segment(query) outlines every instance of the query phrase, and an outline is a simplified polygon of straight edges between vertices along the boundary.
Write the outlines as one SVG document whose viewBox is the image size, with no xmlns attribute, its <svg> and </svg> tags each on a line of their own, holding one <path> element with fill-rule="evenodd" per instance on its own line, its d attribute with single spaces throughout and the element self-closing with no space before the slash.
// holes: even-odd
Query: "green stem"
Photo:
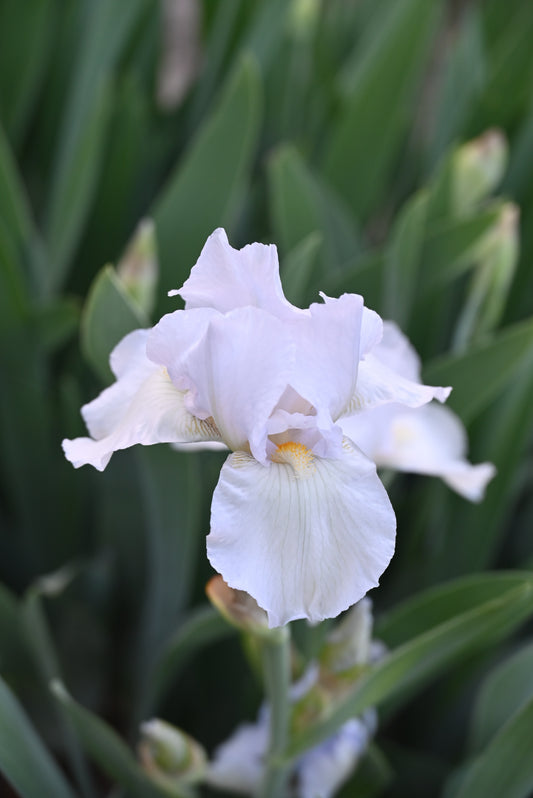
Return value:
<svg viewBox="0 0 533 798">
<path fill-rule="evenodd" d="M 280 634 L 264 641 L 262 648 L 262 655 L 266 690 L 270 711 L 270 742 L 263 780 L 257 798 L 283 798 L 289 767 L 284 759 L 284 755 L 289 741 L 289 728 L 290 706 L 289 698 L 290 676 L 290 635 L 289 626 L 278 629 Z"/>
</svg>

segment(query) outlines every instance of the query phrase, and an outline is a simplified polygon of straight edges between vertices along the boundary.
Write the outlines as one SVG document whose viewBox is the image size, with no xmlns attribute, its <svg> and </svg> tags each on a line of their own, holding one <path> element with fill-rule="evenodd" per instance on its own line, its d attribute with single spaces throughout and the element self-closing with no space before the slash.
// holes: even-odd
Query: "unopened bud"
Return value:
<svg viewBox="0 0 533 798">
<path fill-rule="evenodd" d="M 269 635 L 278 630 L 271 630 L 268 626 L 268 618 L 266 613 L 247 592 L 230 588 L 220 575 L 216 575 L 208 583 L 206 587 L 207 596 L 211 602 L 227 621 L 242 631 L 258 635 Z"/>
<path fill-rule="evenodd" d="M 506 168 L 508 156 L 508 149 L 506 140 L 502 132 L 496 129 L 491 129 L 482 135 L 459 147 L 453 156 L 453 208 L 459 215 L 470 210 L 474 206 L 489 195 L 497 186 L 501 180 Z"/>
<path fill-rule="evenodd" d="M 371 658 L 372 628 L 373 624 L 371 599 L 363 598 L 349 610 L 345 616 L 329 634 L 320 659 L 324 666 L 336 674 L 353 668 L 357 666 L 363 666 L 368 664 Z"/>
<path fill-rule="evenodd" d="M 307 39 L 311 35 L 315 28 L 320 10 L 320 4 L 319 0 L 292 0 L 289 17 L 289 25 L 294 36 L 299 39 Z"/>
<path fill-rule="evenodd" d="M 162 39 L 161 58 L 157 80 L 157 98 L 159 106 L 164 110 L 173 110 L 181 103 L 196 76 L 200 65 L 201 25 L 201 3 L 197 0 L 161 0 L 162 30 Z"/>
<path fill-rule="evenodd" d="M 481 240 L 476 248 L 475 257 L 476 264 L 466 302 L 456 327 L 454 339 L 454 350 L 458 352 L 463 351 L 470 345 L 494 329 L 499 322 L 505 308 L 508 293 L 514 274 L 519 254 L 519 208 L 511 202 L 502 203 L 497 221 Z"/>
<path fill-rule="evenodd" d="M 144 313 L 150 315 L 154 307 L 156 287 L 158 276 L 158 265 L 154 222 L 150 219 L 144 219 L 139 224 L 131 241 L 128 246 L 124 255 L 117 266 L 117 272 L 128 294 Z"/>
<path fill-rule="evenodd" d="M 195 783 L 204 778 L 207 767 L 207 759 L 204 749 L 194 740 L 190 736 L 168 723 L 159 719 L 153 719 L 142 724 L 140 728 L 141 734 L 141 739 L 138 745 L 138 753 L 141 764 L 148 775 L 155 781 L 163 785 L 169 786 L 179 783 Z"/>
</svg>

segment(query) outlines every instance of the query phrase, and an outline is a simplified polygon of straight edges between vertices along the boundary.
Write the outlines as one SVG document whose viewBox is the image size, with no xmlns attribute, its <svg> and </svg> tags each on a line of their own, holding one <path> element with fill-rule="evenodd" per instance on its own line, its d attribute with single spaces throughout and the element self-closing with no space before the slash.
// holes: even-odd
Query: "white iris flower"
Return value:
<svg viewBox="0 0 533 798">
<path fill-rule="evenodd" d="M 416 409 L 434 398 L 444 402 L 450 389 L 427 387 L 396 372 L 373 353 L 382 338 L 383 324 L 378 314 L 364 307 L 362 296 L 347 294 L 299 310 L 282 295 L 276 247 L 253 243 L 239 251 L 230 247 L 224 230 L 216 230 L 208 240 L 190 276 L 178 293 L 185 301 L 185 308 L 164 316 L 151 330 L 136 330 L 125 337 L 112 352 L 110 362 L 117 381 L 81 410 L 91 436 L 63 442 L 65 454 L 76 468 L 88 463 L 103 471 L 113 452 L 137 444 L 219 442 L 232 451 L 223 466 L 213 498 L 207 548 L 210 561 L 231 587 L 248 592 L 268 614 L 271 627 L 302 617 L 314 622 L 336 616 L 374 588 L 394 553 L 395 516 L 374 464 L 344 433 L 345 420 L 371 408 L 394 403 Z"/>
<path fill-rule="evenodd" d="M 331 798 L 355 770 L 376 730 L 378 717 L 372 707 L 360 717 L 348 720 L 327 740 L 311 749 L 295 763 L 293 774 L 294 788 L 291 794 L 298 798 Z M 269 742 L 268 708 L 263 708 L 256 723 L 241 724 L 228 739 L 215 750 L 213 760 L 209 767 L 206 780 L 212 786 L 239 794 L 248 795 L 256 794 L 264 774 L 264 764 Z"/>
</svg>

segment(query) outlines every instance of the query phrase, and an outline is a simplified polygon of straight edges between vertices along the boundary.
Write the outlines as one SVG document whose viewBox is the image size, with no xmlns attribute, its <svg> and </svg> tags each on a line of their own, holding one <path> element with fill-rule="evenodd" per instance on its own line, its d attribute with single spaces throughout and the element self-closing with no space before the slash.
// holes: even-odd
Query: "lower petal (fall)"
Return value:
<svg viewBox="0 0 533 798">
<path fill-rule="evenodd" d="M 441 477 L 452 489 L 471 501 L 479 501 L 483 498 L 486 486 L 497 471 L 491 462 L 472 465 L 466 458 L 467 441 L 466 432 L 459 418 L 449 408 L 432 403 L 415 409 L 392 405 L 379 407 L 343 420 L 342 426 L 345 433 L 378 465 L 403 471 Z"/>
<path fill-rule="evenodd" d="M 185 404 L 185 394 L 174 386 L 164 368 L 160 367 L 144 380 L 132 398 L 125 394 L 121 417 L 116 417 L 116 403 L 113 404 L 113 418 L 116 422 L 103 438 L 96 439 L 85 437 L 63 441 L 63 449 L 68 460 L 77 468 L 89 463 L 101 471 L 105 468 L 114 452 L 138 444 L 148 445 L 158 443 L 164 443 L 209 440 L 219 440 L 218 431 L 210 420 L 201 420 L 188 413 Z"/>
<path fill-rule="evenodd" d="M 306 618 L 313 622 L 336 616 L 356 602 L 378 583 L 393 554 L 396 524 L 393 509 L 371 461 L 345 438 L 341 457 L 337 459 L 322 459 L 295 445 L 295 456 L 264 466 L 245 453 L 237 452 L 229 457 L 223 467 L 213 499 L 210 534 L 207 539 L 208 556 L 213 566 L 233 588 L 247 591 L 268 614 L 270 627 L 276 627 L 298 618 Z"/>
</svg>

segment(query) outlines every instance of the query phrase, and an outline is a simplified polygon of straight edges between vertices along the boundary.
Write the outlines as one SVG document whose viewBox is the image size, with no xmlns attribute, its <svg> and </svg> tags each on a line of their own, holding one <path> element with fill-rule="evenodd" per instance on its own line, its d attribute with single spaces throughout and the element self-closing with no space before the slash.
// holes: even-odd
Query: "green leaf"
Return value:
<svg viewBox="0 0 533 798">
<path fill-rule="evenodd" d="M 321 259 L 324 271 L 339 268 L 348 260 L 353 258 L 360 246 L 351 217 L 339 199 L 330 188 L 323 183 L 317 175 L 313 174 L 294 147 L 286 145 L 280 148 L 270 159 L 268 169 L 270 205 L 275 237 L 283 252 L 290 252 L 312 233 L 319 233 L 323 239 L 323 251 Z"/>
<path fill-rule="evenodd" d="M 0 330 L 2 334 L 4 343 L 8 340 L 9 331 L 26 321 L 29 314 L 29 304 L 27 286 L 23 273 L 20 257 L 18 250 L 9 227 L 0 218 Z"/>
<path fill-rule="evenodd" d="M 502 662 L 487 676 L 478 695 L 472 716 L 469 740 L 469 748 L 472 752 L 479 751 L 495 737 L 506 721 L 533 699 L 533 643 L 529 643 Z"/>
<path fill-rule="evenodd" d="M 383 294 L 385 257 L 379 250 L 370 250 L 362 255 L 355 257 L 352 262 L 345 265 L 342 271 L 324 275 L 323 288 L 326 294 L 337 297 L 340 293 L 349 292 L 360 294 L 364 297 L 366 306 L 372 308 L 379 308 Z"/>
<path fill-rule="evenodd" d="M 406 325 L 409 317 L 413 299 L 417 291 L 418 275 L 420 267 L 428 201 L 427 192 L 422 191 L 412 197 L 399 214 L 392 231 L 390 241 L 385 254 L 385 260 L 383 313 L 386 318 L 392 319 L 401 325 Z"/>
<path fill-rule="evenodd" d="M 47 595 L 53 596 L 62 593 L 75 575 L 75 569 L 67 567 L 41 578 L 28 589 L 21 605 L 21 618 L 27 642 L 28 649 L 32 655 L 38 672 L 45 686 L 52 680 L 61 678 L 61 669 L 42 603 L 42 596 Z M 54 705 L 57 726 L 62 736 L 65 751 L 83 796 L 94 796 L 93 787 L 86 762 L 68 718 L 64 714 L 61 707 Z"/>
<path fill-rule="evenodd" d="M 73 253 L 81 235 L 99 177 L 112 101 L 112 79 L 117 63 L 134 26 L 146 4 L 146 0 L 130 0 L 126 5 L 120 0 L 98 0 L 79 8 L 79 24 L 83 26 L 83 34 L 80 38 L 81 45 L 71 82 L 56 153 L 46 224 L 48 250 L 50 290 L 55 290 L 60 287 L 66 275 Z"/>
<path fill-rule="evenodd" d="M 513 142 L 513 146 L 510 153 L 509 167 L 503 185 L 503 190 L 520 201 L 524 200 L 531 188 L 531 182 L 528 177 L 533 169 L 533 105 L 527 114 L 520 121 L 519 129 Z"/>
<path fill-rule="evenodd" d="M 461 129 L 468 120 L 485 85 L 487 69 L 484 48 L 481 14 L 478 8 L 472 6 L 466 8 L 460 24 L 449 32 L 449 40 L 444 58 L 444 67 L 441 84 L 437 86 L 433 127 L 433 134 L 431 138 L 431 159 L 434 163 L 456 136 L 461 134 Z"/>
<path fill-rule="evenodd" d="M 242 60 L 225 89 L 218 105 L 193 141 L 150 216 L 155 219 L 160 263 L 160 284 L 165 291 L 182 283 L 196 260 L 207 237 L 219 226 L 229 225 L 243 186 L 247 178 L 258 135 L 260 116 L 260 86 L 258 70 L 253 61 L 247 58 Z M 168 310 L 166 299 L 161 298 L 159 312 Z"/>
<path fill-rule="evenodd" d="M 75 798 L 74 794 L 47 750 L 36 733 L 18 702 L 4 681 L 0 678 L 0 770 L 22 798 L 41 798 L 45 795 L 57 798 Z"/>
<path fill-rule="evenodd" d="M 132 753 L 112 728 L 95 715 L 73 700 L 60 681 L 54 681 L 51 686 L 52 692 L 65 710 L 73 725 L 85 750 L 102 769 L 108 775 L 118 784 L 128 791 L 128 795 L 137 798 L 188 798 L 188 793 L 177 788 L 171 791 L 157 785 L 148 778 L 137 763 Z"/>
<path fill-rule="evenodd" d="M 458 276 L 472 263 L 475 250 L 483 236 L 487 233 L 498 219 L 502 203 L 497 202 L 488 208 L 466 218 L 447 220 L 429 229 L 423 245 L 421 260 L 424 266 L 420 273 L 421 282 L 420 291 L 423 294 L 432 289 L 441 287 L 445 283 Z"/>
<path fill-rule="evenodd" d="M 531 732 L 533 728 L 533 697 L 501 728 L 501 729 L 484 751 L 460 777 L 458 787 L 446 791 L 446 798 L 486 798 L 493 795 L 508 798 L 529 798 L 533 789 L 533 758 L 531 754 Z"/>
<path fill-rule="evenodd" d="M 175 628 L 182 613 L 189 600 L 198 556 L 203 540 L 199 535 L 201 509 L 207 497 L 199 487 L 208 481 L 207 458 L 202 461 L 202 475 L 197 454 L 179 454 L 169 446 L 139 447 L 136 454 L 139 467 L 141 488 L 146 514 L 146 553 L 145 558 L 146 584 L 138 650 L 139 720 L 153 711 L 148 699 L 153 669 L 162 648 Z"/>
<path fill-rule="evenodd" d="M 482 124 L 506 126 L 511 124 L 529 102 L 531 97 L 530 89 L 533 72 L 529 43 L 533 34 L 533 20 L 529 7 L 517 3 L 511 16 L 506 18 L 506 24 L 496 39 L 488 60 L 489 74 L 484 94 L 481 113 L 478 109 L 478 118 Z"/>
<path fill-rule="evenodd" d="M 68 143 L 67 155 L 57 168 L 49 202 L 46 229 L 46 239 L 49 263 L 48 270 L 48 290 L 51 294 L 60 287 L 66 275 L 70 260 L 82 231 L 98 180 L 103 154 L 108 122 L 112 105 L 111 83 L 102 82 L 83 120 L 79 134 L 71 138 Z"/>
<path fill-rule="evenodd" d="M 0 125 L 0 218 L 14 236 L 18 242 L 25 242 L 33 233 L 33 223 L 30 209 L 24 186 L 8 141 L 3 130 Z"/>
<path fill-rule="evenodd" d="M 271 216 L 276 241 L 282 252 L 289 252 L 310 234 L 321 231 L 322 224 L 316 201 L 316 184 L 298 152 L 292 146 L 284 145 L 272 155 L 268 163 L 268 170 Z"/>
<path fill-rule="evenodd" d="M 21 3 L 16 0 L 5 0 L 0 6 L 0 29 L 2 33 L 2 46 L 0 50 L 0 117 L 5 119 L 7 129 L 13 141 L 21 141 L 40 86 L 46 74 L 45 65 L 52 43 L 50 35 L 53 31 L 54 14 L 55 10 L 50 0 L 31 0 Z"/>
<path fill-rule="evenodd" d="M 497 598 L 502 594 L 527 583 L 530 577 L 528 573 L 508 571 L 471 575 L 431 588 L 403 602 L 399 606 L 377 619 L 376 626 L 376 636 L 383 640 L 392 648 L 404 643 L 408 640 L 452 619 L 474 606 L 479 605 Z"/>
<path fill-rule="evenodd" d="M 529 443 L 533 429 L 533 407 L 531 401 L 533 390 L 533 351 L 529 359 L 523 360 L 520 372 L 507 387 L 503 395 L 477 419 L 482 445 L 481 456 L 496 464 L 498 472 L 490 486 L 486 497 L 482 504 L 457 507 L 457 514 L 448 521 L 448 528 L 457 530 L 457 538 L 451 537 L 449 556 L 450 561 L 456 561 L 457 546 L 465 542 L 461 530 L 468 529 L 468 546 L 464 548 L 460 566 L 465 569 L 482 569 L 492 562 L 496 551 L 507 531 L 504 521 L 517 497 L 520 486 L 520 461 Z"/>
<path fill-rule="evenodd" d="M 533 320 L 528 320 L 507 328 L 487 342 L 476 346 L 462 354 L 445 356 L 428 365 L 424 370 L 424 381 L 430 384 L 454 386 L 448 403 L 466 423 L 471 420 L 498 395 L 523 367 L 525 362 L 533 353 Z"/>
<path fill-rule="evenodd" d="M 282 260 L 280 268 L 284 294 L 292 303 L 298 306 L 304 306 L 308 304 L 307 300 L 314 270 L 323 244 L 323 239 L 320 233 L 312 232 L 290 251 Z"/>
<path fill-rule="evenodd" d="M 237 630 L 225 621 L 219 612 L 208 606 L 194 611 L 169 640 L 161 654 L 153 679 L 153 685 L 155 700 L 161 697 L 165 691 L 179 675 L 181 669 L 192 656 L 205 646 L 235 634 Z"/>
<path fill-rule="evenodd" d="M 47 352 L 52 352 L 61 346 L 75 334 L 79 323 L 80 315 L 79 303 L 71 298 L 62 298 L 36 310 L 36 320 L 39 330 L 39 340 Z"/>
<path fill-rule="evenodd" d="M 383 192 L 389 171 L 410 123 L 413 92 L 420 75 L 424 56 L 430 43 L 441 2 L 429 3 L 425 0 L 398 0 L 392 4 L 384 4 L 384 11 L 376 12 L 371 25 L 367 27 L 363 41 L 357 41 L 353 61 L 347 65 L 343 78 L 345 97 L 338 122 L 331 127 L 332 133 L 327 143 L 324 168 L 326 177 L 350 203 L 358 218 L 364 218 L 373 208 Z"/>
<path fill-rule="evenodd" d="M 97 275 L 91 287 L 82 317 L 81 335 L 82 345 L 85 355 L 103 381 L 109 383 L 113 377 L 109 364 L 109 356 L 115 345 L 128 333 L 135 329 L 149 326 L 148 320 L 142 316 L 137 306 L 132 302 L 112 266 L 106 266 Z"/>
<path fill-rule="evenodd" d="M 329 737 L 339 726 L 350 718 L 358 715 L 370 706 L 377 706 L 387 700 L 409 697 L 416 690 L 420 690 L 432 678 L 454 663 L 459 662 L 474 651 L 511 632 L 526 618 L 533 613 L 533 576 L 526 574 L 518 585 L 500 591 L 498 597 L 485 601 L 429 629 L 393 651 L 376 665 L 368 674 L 363 675 L 339 705 L 332 709 L 324 719 L 302 733 L 290 744 L 287 756 L 294 758 Z"/>
<path fill-rule="evenodd" d="M 40 294 L 43 287 L 43 271 L 39 267 L 42 262 L 42 241 L 35 226 L 29 202 L 24 185 L 8 141 L 0 125 L 0 249 L 3 250 L 0 257 L 8 261 L 6 267 L 9 271 L 12 284 L 17 283 L 17 292 L 29 296 L 32 288 L 35 293 Z"/>
</svg>

